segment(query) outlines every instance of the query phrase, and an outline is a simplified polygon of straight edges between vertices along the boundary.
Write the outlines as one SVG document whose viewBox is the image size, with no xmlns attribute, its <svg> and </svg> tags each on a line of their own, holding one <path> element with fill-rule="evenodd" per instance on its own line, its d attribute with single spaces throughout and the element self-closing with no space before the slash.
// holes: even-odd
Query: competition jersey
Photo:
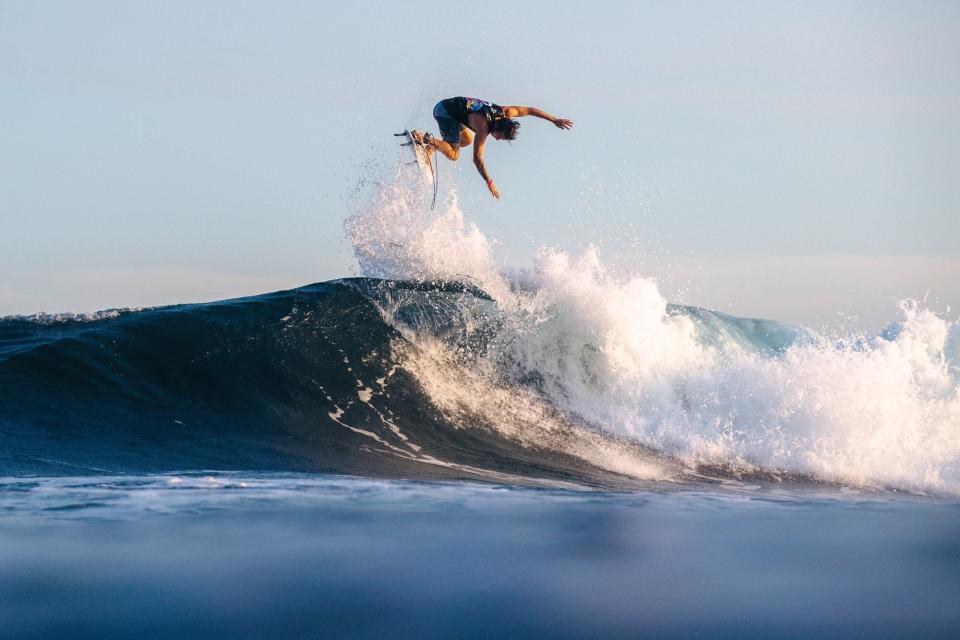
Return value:
<svg viewBox="0 0 960 640">
<path fill-rule="evenodd" d="M 462 125 L 471 128 L 468 123 L 468 117 L 470 113 L 482 113 L 486 118 L 488 123 L 492 123 L 495 120 L 504 117 L 503 108 L 491 102 L 475 98 L 462 96 L 443 100 L 442 102 L 448 114 Z"/>
</svg>

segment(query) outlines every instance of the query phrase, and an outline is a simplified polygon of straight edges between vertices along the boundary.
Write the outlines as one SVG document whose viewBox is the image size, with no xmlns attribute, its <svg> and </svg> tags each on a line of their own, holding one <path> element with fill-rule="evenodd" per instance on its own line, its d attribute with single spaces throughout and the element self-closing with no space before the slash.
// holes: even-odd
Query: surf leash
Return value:
<svg viewBox="0 0 960 640">
<path fill-rule="evenodd" d="M 435 210 L 435 208 L 438 190 L 438 170 L 436 159 L 437 161 L 436 153 L 433 154 L 433 157 L 428 153 L 433 181 L 433 200 L 431 206 L 431 211 Z"/>
</svg>

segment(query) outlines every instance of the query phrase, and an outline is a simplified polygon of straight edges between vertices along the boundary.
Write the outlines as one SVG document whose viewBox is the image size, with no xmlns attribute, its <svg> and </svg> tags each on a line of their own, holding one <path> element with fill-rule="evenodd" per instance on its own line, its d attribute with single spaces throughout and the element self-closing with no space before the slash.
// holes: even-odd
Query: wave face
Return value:
<svg viewBox="0 0 960 640">
<path fill-rule="evenodd" d="M 247 469 L 285 471 L 324 471 L 376 477 L 467 478 L 512 482 L 589 483 L 618 486 L 618 476 L 565 451 L 561 439 L 575 446 L 576 434 L 521 444 L 439 410 L 405 361 L 419 362 L 418 349 L 387 321 L 379 304 L 390 300 L 395 314 L 423 327 L 431 321 L 438 337 L 468 332 L 456 310 L 490 305 L 483 293 L 455 283 L 433 284 L 347 279 L 253 297 L 206 304 L 105 312 L 88 316 L 59 315 L 0 319 L 0 379 L 3 383 L 0 413 L 1 462 L 7 475 L 147 472 L 200 469 Z M 603 438 L 586 432 L 581 436 L 603 445 Z M 637 446 L 609 445 L 632 453 Z"/>
<path fill-rule="evenodd" d="M 338 472 L 371 477 L 474 478 L 491 481 L 625 487 L 654 483 L 776 478 L 960 495 L 960 330 L 957 325 L 915 304 L 903 303 L 900 317 L 878 336 L 825 337 L 803 328 L 667 303 L 652 279 L 609 271 L 593 248 L 576 257 L 554 249 L 542 249 L 528 269 L 508 269 L 494 260 L 491 241 L 462 214 L 452 193 L 437 215 L 424 213 L 423 202 L 396 180 L 384 180 L 345 224 L 365 278 L 351 278 L 238 300 L 76 316 L 17 317 L 0 320 L 0 459 L 8 474 L 62 474 L 207 469 Z"/>
</svg>

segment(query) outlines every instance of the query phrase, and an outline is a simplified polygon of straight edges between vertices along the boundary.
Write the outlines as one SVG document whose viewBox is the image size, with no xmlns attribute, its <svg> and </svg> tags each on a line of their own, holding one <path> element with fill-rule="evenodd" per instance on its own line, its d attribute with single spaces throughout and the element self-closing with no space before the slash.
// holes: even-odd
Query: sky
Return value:
<svg viewBox="0 0 960 640">
<path fill-rule="evenodd" d="M 414 1 L 401 3 L 233 2 L 45 2 L 0 0 L 0 315 L 189 302 L 260 293 L 358 273 L 342 228 L 355 193 L 374 168 L 395 163 L 400 152 L 391 133 L 405 127 L 432 128 L 431 105 L 444 96 L 473 95 L 504 104 L 530 104 L 575 121 L 574 131 L 562 132 L 543 121 L 524 121 L 518 142 L 488 144 L 486 164 L 504 196 L 491 199 L 466 154 L 456 165 L 440 164 L 441 179 L 455 185 L 466 217 L 494 239 L 503 264 L 525 266 L 539 246 L 554 246 L 576 253 L 592 242 L 615 269 L 657 277 L 668 299 L 742 315 L 815 325 L 845 323 L 874 330 L 896 317 L 897 300 L 913 296 L 954 318 L 960 300 L 960 2 L 560 2 L 486 6 Z"/>
</svg>

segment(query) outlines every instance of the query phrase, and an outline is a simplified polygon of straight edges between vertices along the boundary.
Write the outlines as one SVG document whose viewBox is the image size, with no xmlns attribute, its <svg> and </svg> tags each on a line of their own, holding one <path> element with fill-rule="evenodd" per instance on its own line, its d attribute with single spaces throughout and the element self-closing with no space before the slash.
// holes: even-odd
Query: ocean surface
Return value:
<svg viewBox="0 0 960 640">
<path fill-rule="evenodd" d="M 908 300 L 877 335 L 826 335 L 807 328 L 668 303 L 652 279 L 610 271 L 593 248 L 577 256 L 545 247 L 524 270 L 498 264 L 490 242 L 449 197 L 437 213 L 426 213 L 422 201 L 388 180 L 345 223 L 362 276 L 234 300 L 143 309 L 5 317 L 0 326 L 0 637 L 509 637 L 535 638 L 737 637 L 955 637 L 960 625 L 960 334 L 958 324 Z"/>
<path fill-rule="evenodd" d="M 953 638 L 960 623 L 960 506 L 952 502 L 801 488 L 715 488 L 691 486 L 613 493 L 464 482 L 378 480 L 334 475 L 248 472 L 4 479 L 0 484 L 0 620 L 0 636 L 12 638 L 142 637 L 559 638 Z"/>
</svg>

